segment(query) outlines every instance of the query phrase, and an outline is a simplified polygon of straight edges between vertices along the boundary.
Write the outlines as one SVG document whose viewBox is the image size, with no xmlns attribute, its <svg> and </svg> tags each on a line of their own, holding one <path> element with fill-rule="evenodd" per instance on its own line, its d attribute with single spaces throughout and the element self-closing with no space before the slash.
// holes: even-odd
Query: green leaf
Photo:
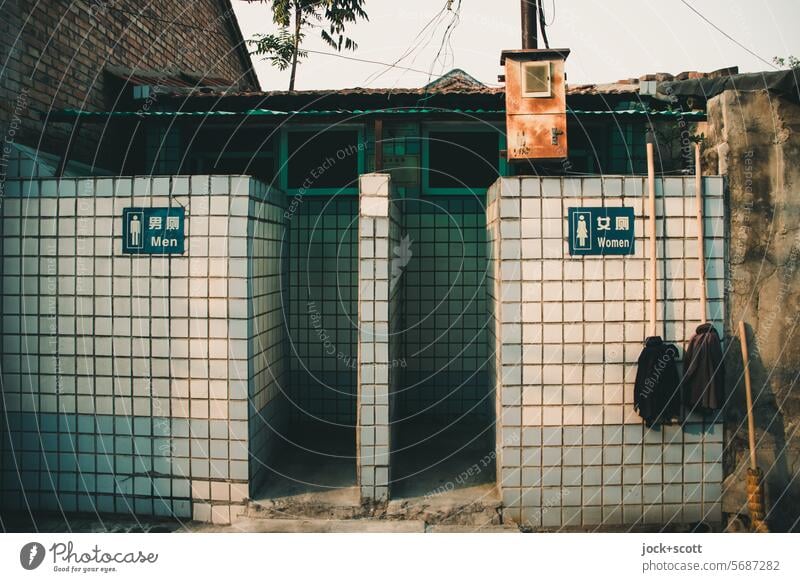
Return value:
<svg viewBox="0 0 800 582">
<path fill-rule="evenodd" d="M 369 20 L 364 8 L 365 0 L 244 0 L 250 2 L 258 2 L 270 5 L 273 21 L 279 28 L 278 33 L 266 34 L 257 34 L 247 42 L 253 49 L 250 53 L 262 57 L 280 70 L 284 70 L 290 67 L 296 50 L 298 59 L 307 57 L 308 53 L 300 48 L 307 29 L 319 26 L 321 39 L 326 44 L 339 52 L 343 50 L 355 51 L 358 47 L 357 42 L 345 35 L 347 27 L 360 19 Z M 295 39 L 294 30 L 298 10 L 300 17 L 300 34 Z"/>
<path fill-rule="evenodd" d="M 255 35 L 253 39 L 249 40 L 248 44 L 255 47 L 251 54 L 263 57 L 280 70 L 284 70 L 290 67 L 295 48 L 294 45 L 294 37 L 288 28 L 282 28 L 277 34 Z M 308 54 L 304 51 L 300 50 L 298 53 L 298 58 L 305 58 Z"/>
</svg>

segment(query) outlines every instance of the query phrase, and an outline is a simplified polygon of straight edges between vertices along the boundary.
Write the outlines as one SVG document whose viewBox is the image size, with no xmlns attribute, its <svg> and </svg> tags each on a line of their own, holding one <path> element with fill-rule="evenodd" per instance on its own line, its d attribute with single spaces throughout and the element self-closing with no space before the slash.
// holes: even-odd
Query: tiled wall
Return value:
<svg viewBox="0 0 800 582">
<path fill-rule="evenodd" d="M 2 206 L 3 406 L 8 425 L 2 432 L 0 483 L 3 507 L 168 515 L 225 522 L 235 516 L 237 506 L 264 477 L 273 447 L 290 414 L 281 390 L 287 386 L 306 409 L 332 418 L 356 420 L 356 371 L 361 385 L 358 411 L 360 479 L 364 498 L 383 499 L 389 495 L 390 412 L 405 365 L 410 365 L 406 340 L 390 331 L 409 326 L 403 310 L 423 296 L 403 297 L 438 271 L 435 256 L 451 256 L 452 241 L 432 237 L 430 263 L 408 262 L 393 270 L 406 229 L 437 230 L 437 224 L 410 223 L 390 197 L 387 175 L 362 176 L 359 217 L 354 199 L 308 199 L 292 214 L 280 194 L 248 178 L 216 176 L 8 181 Z M 645 332 L 646 274 L 642 178 L 503 178 L 490 189 L 487 208 L 489 348 L 486 356 L 496 397 L 499 478 L 508 517 L 537 528 L 720 520 L 722 426 L 693 416 L 685 425 L 646 430 L 632 408 L 632 380 Z M 682 347 L 699 321 L 692 179 L 670 178 L 658 181 L 660 312 L 662 336 Z M 565 216 L 569 206 L 624 205 L 636 209 L 637 254 L 627 258 L 570 257 L 566 250 Z M 173 257 L 125 256 L 120 251 L 121 211 L 125 206 L 176 206 L 187 208 L 187 254 Z M 724 225 L 721 178 L 705 179 L 708 290 L 713 321 L 722 322 Z M 319 294 L 317 308 L 341 358 L 324 356 L 304 288 Z M 301 374 L 318 374 L 339 390 L 327 392 L 311 382 L 293 384 Z M 291 341 L 284 345 L 283 305 L 289 296 Z M 281 247 L 286 223 L 292 230 L 289 254 Z M 348 347 L 361 358 L 357 367 L 347 360 Z M 357 328 L 361 330 L 360 351 L 352 347 Z M 357 316 L 355 326 L 342 308 Z"/>
<path fill-rule="evenodd" d="M 500 248 L 500 200 L 496 184 L 487 192 L 486 209 L 486 235 L 485 254 L 487 258 L 487 269 L 485 283 L 487 306 L 487 319 L 486 332 L 488 351 L 486 362 L 487 378 L 489 383 L 491 403 L 495 420 L 502 416 L 502 401 L 496 396 L 501 388 L 502 368 L 500 342 L 503 332 L 503 327 L 501 319 L 500 280 L 499 270 L 502 264 L 499 258 Z M 495 421 L 495 451 L 498 456 L 502 456 L 503 436 L 499 423 Z M 516 322 L 507 325 L 508 334 L 521 333 L 521 326 Z M 495 462 L 496 482 L 500 483 L 502 477 L 501 464 Z"/>
<path fill-rule="evenodd" d="M 389 179 L 388 254 L 388 272 L 389 276 L 388 303 L 389 313 L 388 330 L 388 357 L 387 362 L 377 362 L 388 367 L 388 427 L 376 426 L 376 460 L 382 460 L 385 452 L 384 445 L 388 448 L 388 456 L 387 495 L 391 494 L 392 473 L 391 462 L 392 447 L 397 441 L 397 400 L 405 387 L 404 378 L 407 370 L 406 345 L 400 330 L 404 328 L 405 323 L 404 314 L 406 307 L 404 279 L 407 275 L 406 271 L 410 240 L 403 230 L 402 206 L 397 203 L 394 190 Z M 376 486 L 382 487 L 382 482 L 378 477 L 383 476 L 376 472 Z M 389 443 L 385 442 L 383 435 L 385 428 L 389 433 Z M 376 221 L 376 236 L 383 233 L 383 225 L 379 229 Z M 383 490 L 378 489 L 374 498 L 380 498 Z M 383 411 L 375 419 L 384 422 Z M 376 276 L 379 271 L 376 259 Z M 376 251 L 380 248 L 376 241 Z"/>
<path fill-rule="evenodd" d="M 390 418 L 402 370 L 400 363 L 403 355 L 402 340 L 398 333 L 401 324 L 403 267 L 398 259 L 400 251 L 401 223 L 400 208 L 391 197 L 389 174 L 366 174 L 359 178 L 360 202 L 359 231 L 359 302 L 358 317 L 359 339 L 359 388 L 358 417 L 359 481 L 362 499 L 388 500 L 390 477 Z"/>
<path fill-rule="evenodd" d="M 278 279 L 268 271 L 276 265 L 265 258 L 275 251 L 280 234 L 280 196 L 246 177 L 208 176 L 143 178 L 51 179 L 7 182 L 2 210 L 3 296 L 3 402 L 8 421 L 2 444 L 1 500 L 6 508 L 168 515 L 225 522 L 248 494 L 250 445 L 261 458 L 268 449 L 268 438 L 257 430 L 253 444 L 248 442 L 248 397 L 263 411 L 277 394 L 262 358 L 278 356 L 276 302 Z M 121 254 L 121 210 L 128 206 L 164 207 L 180 205 L 186 208 L 187 253 L 173 256 L 130 256 Z"/>
<path fill-rule="evenodd" d="M 250 402 L 249 412 L 250 496 L 254 495 L 269 473 L 269 469 L 274 461 L 273 453 L 286 433 L 289 415 L 285 392 L 286 388 L 286 348 L 285 309 L 282 298 L 286 282 L 285 228 L 284 203 L 282 194 L 259 182 L 252 180 L 246 236 L 247 240 L 249 277 L 248 304 L 248 364 L 247 373 Z"/>
<path fill-rule="evenodd" d="M 487 214 L 492 270 L 494 361 L 498 419 L 499 478 L 507 517 L 532 527 L 579 527 L 721 520 L 722 442 L 721 424 L 694 415 L 684 425 L 647 429 L 633 409 L 633 381 L 646 330 L 646 253 L 643 196 L 646 180 L 640 177 L 567 179 L 523 177 L 501 179 L 490 188 Z M 661 336 L 683 348 L 700 320 L 693 179 L 666 178 L 657 180 L 659 292 L 659 328 Z M 628 257 L 570 257 L 567 246 L 567 210 L 570 206 L 633 206 L 635 214 L 636 254 Z M 706 268 L 711 317 L 719 327 L 723 321 L 724 237 L 723 180 L 717 177 L 704 179 L 705 197 Z"/>
<path fill-rule="evenodd" d="M 404 282 L 405 294 L 405 323 L 403 336 L 408 356 L 403 389 L 398 398 L 398 412 L 402 418 L 422 413 L 440 421 L 452 420 L 468 413 L 488 422 L 492 417 L 486 369 L 487 349 L 487 310 L 485 284 L 487 265 L 485 250 L 486 220 L 484 201 L 474 196 L 443 195 L 418 199 L 404 199 L 400 202 L 403 210 L 404 234 L 409 240 L 409 255 Z"/>
<path fill-rule="evenodd" d="M 285 303 L 288 307 L 288 336 L 289 378 L 287 383 L 292 401 L 290 412 L 293 423 L 318 419 L 328 422 L 354 425 L 356 417 L 357 318 L 358 200 L 352 194 L 330 197 L 309 197 L 288 201 L 287 224 L 289 243 L 285 252 L 288 257 L 287 284 Z"/>
</svg>

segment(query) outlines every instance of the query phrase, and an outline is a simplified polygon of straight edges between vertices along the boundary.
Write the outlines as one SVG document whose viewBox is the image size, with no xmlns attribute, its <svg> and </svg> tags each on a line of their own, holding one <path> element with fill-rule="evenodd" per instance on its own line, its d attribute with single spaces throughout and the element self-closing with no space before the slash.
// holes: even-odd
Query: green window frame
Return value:
<svg viewBox="0 0 800 582">
<path fill-rule="evenodd" d="M 609 143 L 606 173 L 621 174 L 642 174 L 646 172 L 646 128 L 642 123 L 628 122 L 609 127 Z"/>
<path fill-rule="evenodd" d="M 454 133 L 477 133 L 496 134 L 498 138 L 498 176 L 509 176 L 509 168 L 506 158 L 499 153 L 506 148 L 506 137 L 502 128 L 496 124 L 453 122 L 440 122 L 442 123 L 426 124 L 422 127 L 422 167 L 421 186 L 423 195 L 467 195 L 484 194 L 488 186 L 484 187 L 436 187 L 430 185 L 430 134 L 444 131 Z"/>
<path fill-rule="evenodd" d="M 281 190 L 289 196 L 303 195 L 320 196 L 327 196 L 341 194 L 358 195 L 358 186 L 357 177 L 365 173 L 367 144 L 365 140 L 365 130 L 363 124 L 299 124 L 285 127 L 281 130 L 280 137 L 278 169 L 279 182 Z M 356 153 L 357 165 L 357 172 L 356 179 L 352 187 L 313 187 L 305 188 L 289 187 L 289 136 L 293 133 L 321 132 L 329 133 L 354 131 L 357 135 L 356 142 L 358 149 Z"/>
</svg>

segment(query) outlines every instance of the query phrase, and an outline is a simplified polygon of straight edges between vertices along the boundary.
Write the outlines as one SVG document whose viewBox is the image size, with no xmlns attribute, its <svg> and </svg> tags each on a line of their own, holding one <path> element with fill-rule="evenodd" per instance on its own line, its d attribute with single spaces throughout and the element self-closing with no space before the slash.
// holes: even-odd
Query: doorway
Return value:
<svg viewBox="0 0 800 582">
<path fill-rule="evenodd" d="M 392 498 L 429 497 L 438 493 L 476 487 L 491 488 L 495 481 L 494 456 L 494 402 L 488 376 L 487 326 L 489 321 L 486 293 L 487 260 L 485 242 L 486 217 L 483 199 L 470 195 L 450 195 L 401 200 L 405 234 L 410 240 L 410 260 L 403 275 L 404 295 L 402 334 L 405 358 L 401 386 L 395 395 L 393 411 Z"/>
<path fill-rule="evenodd" d="M 282 255 L 285 261 L 280 310 L 284 311 L 286 368 L 283 390 L 282 431 L 267 468 L 263 486 L 259 488 L 256 499 L 294 499 L 298 505 L 354 505 L 358 505 L 358 489 L 356 485 L 356 402 L 358 219 L 358 199 L 351 195 L 307 197 L 288 220 Z"/>
</svg>

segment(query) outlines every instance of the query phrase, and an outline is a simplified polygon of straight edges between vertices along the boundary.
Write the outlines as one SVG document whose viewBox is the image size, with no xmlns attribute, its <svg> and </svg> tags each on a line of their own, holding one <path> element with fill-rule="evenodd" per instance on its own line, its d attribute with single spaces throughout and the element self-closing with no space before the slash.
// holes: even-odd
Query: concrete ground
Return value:
<svg viewBox="0 0 800 582">
<path fill-rule="evenodd" d="M 395 429 L 396 439 L 392 460 L 392 497 L 396 499 L 429 496 L 494 483 L 496 477 L 494 458 L 494 433 L 485 426 L 465 419 L 447 425 L 422 416 L 398 422 Z"/>
<path fill-rule="evenodd" d="M 92 532 L 426 532 L 519 531 L 516 527 L 501 527 L 500 501 L 494 482 L 495 477 L 492 435 L 481 431 L 480 427 L 465 423 L 441 428 L 442 424 L 416 419 L 399 426 L 393 468 L 392 498 L 387 504 L 362 505 L 356 480 L 355 437 L 353 429 L 318 423 L 296 427 L 290 438 L 275 454 L 271 465 L 265 468 L 264 484 L 244 509 L 246 515 L 231 526 L 163 520 L 138 520 L 122 516 L 71 515 L 66 517 L 56 514 L 38 515 L 33 519 L 20 513 L 0 521 L 0 531 Z"/>
<path fill-rule="evenodd" d="M 422 417 L 396 422 L 395 434 L 397 439 L 392 451 L 392 497 L 396 499 L 421 497 L 493 483 L 495 476 L 493 432 L 484 426 L 467 420 L 446 424 Z M 326 493 L 327 497 L 349 498 L 356 494 L 356 465 L 355 434 L 353 429 L 324 423 L 307 423 L 291 430 L 288 442 L 283 442 L 268 465 L 263 468 L 265 475 L 264 484 L 253 497 L 255 501 Z"/>
<path fill-rule="evenodd" d="M 176 520 L 140 519 L 118 515 L 100 516 L 88 514 L 78 514 L 38 513 L 32 516 L 24 513 L 0 514 L 0 531 L 7 533 L 120 533 L 169 533 L 181 530 L 192 522 L 182 523 Z"/>
<path fill-rule="evenodd" d="M 487 533 L 492 532 L 519 533 L 518 527 L 487 525 L 482 526 L 452 525 L 430 525 L 421 520 L 393 520 L 371 519 L 335 520 L 309 519 L 250 519 L 228 526 L 216 526 L 209 524 L 190 525 L 185 531 L 198 532 L 233 533 Z"/>
<path fill-rule="evenodd" d="M 186 522 L 158 520 L 137 520 L 116 516 L 101 519 L 91 515 L 71 515 L 66 518 L 56 515 L 35 515 L 35 526 L 30 517 L 20 515 L 0 517 L 0 531 L 7 533 L 168 533 L 396 533 L 423 533 L 518 532 L 518 528 L 505 526 L 429 525 L 422 520 L 349 519 L 345 520 L 256 518 L 242 520 L 233 525 L 223 526 L 191 521 Z"/>
<path fill-rule="evenodd" d="M 95 516 L 83 515 L 69 515 L 66 522 L 63 517 L 54 515 L 36 515 L 35 527 L 27 516 L 0 516 L 0 532 L 11 533 L 184 533 L 428 533 L 518 533 L 520 529 L 512 525 L 439 525 L 427 523 L 423 520 L 363 519 L 283 519 L 265 518 L 245 519 L 232 525 L 223 526 L 191 521 L 185 522 L 157 520 L 137 520 L 116 516 L 112 516 L 101 519 Z M 604 532 L 654 533 L 661 532 L 702 533 L 715 530 L 704 525 L 697 527 L 674 524 L 667 528 L 656 526 L 602 528 Z M 575 529 L 570 531 L 596 531 L 593 529 Z"/>
<path fill-rule="evenodd" d="M 263 467 L 264 483 L 252 497 L 256 500 L 276 499 L 294 496 L 305 496 L 325 494 L 347 497 L 349 489 L 356 489 L 356 448 L 354 428 L 337 426 L 326 423 L 305 423 L 289 432 L 287 441 L 282 442 L 267 465 Z"/>
</svg>

